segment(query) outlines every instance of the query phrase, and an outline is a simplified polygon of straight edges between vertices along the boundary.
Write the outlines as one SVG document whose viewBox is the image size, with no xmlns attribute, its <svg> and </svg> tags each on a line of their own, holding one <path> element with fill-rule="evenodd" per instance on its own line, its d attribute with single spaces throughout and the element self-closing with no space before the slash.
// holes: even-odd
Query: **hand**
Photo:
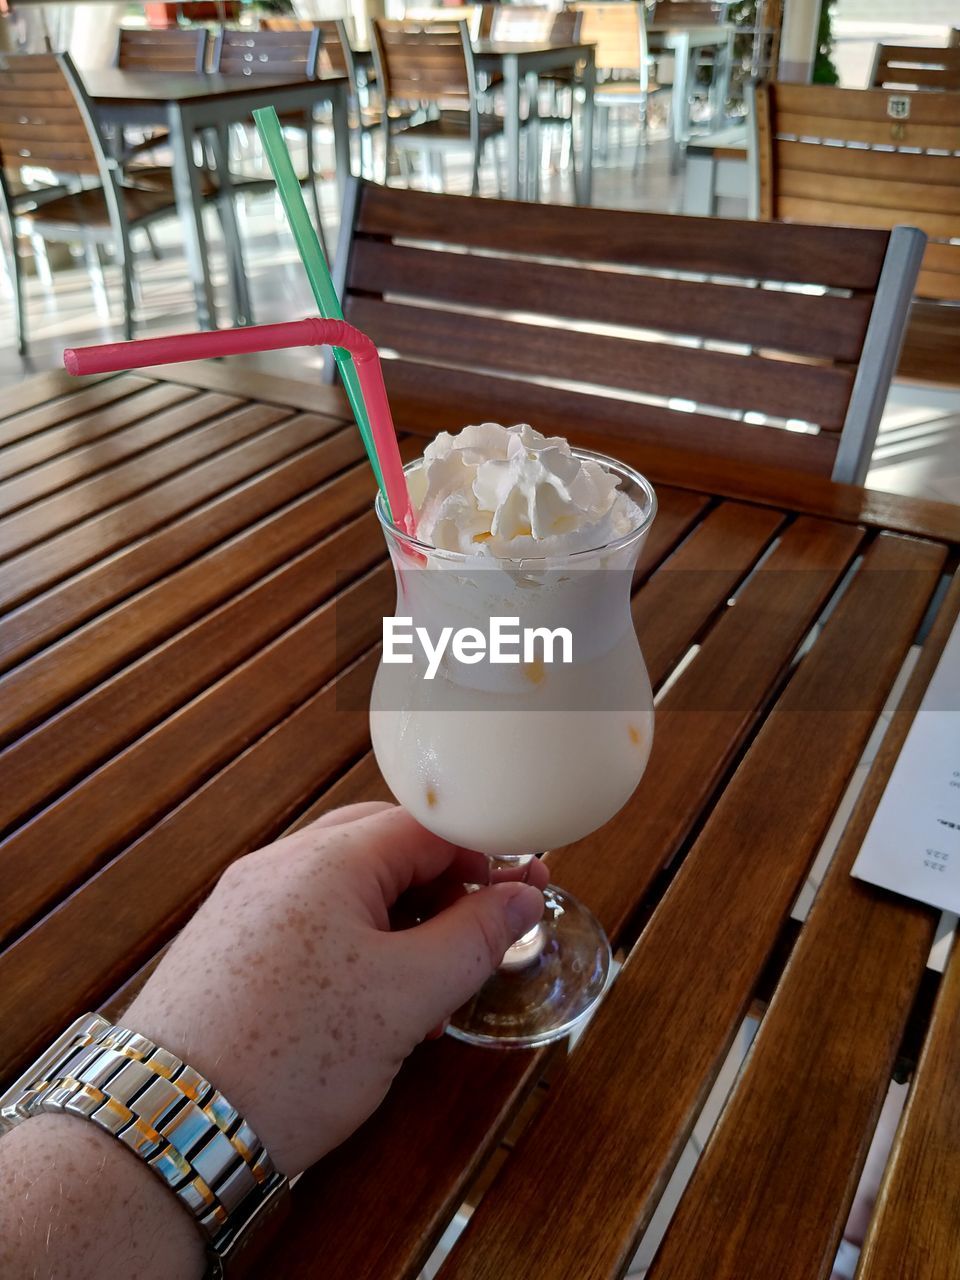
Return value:
<svg viewBox="0 0 960 1280">
<path fill-rule="evenodd" d="M 488 860 L 427 833 L 403 809 L 383 804 L 362 804 L 332 812 L 306 828 L 231 865 L 121 1020 L 179 1056 L 212 1081 L 249 1122 L 281 1170 L 293 1177 L 343 1140 L 378 1106 L 406 1055 L 480 988 L 510 944 L 540 919 L 547 868 L 535 860 L 527 867 L 530 884 L 502 883 L 467 894 L 462 885 L 488 881 Z M 427 914 L 444 907 L 423 924 L 391 932 L 391 917 Z"/>
</svg>

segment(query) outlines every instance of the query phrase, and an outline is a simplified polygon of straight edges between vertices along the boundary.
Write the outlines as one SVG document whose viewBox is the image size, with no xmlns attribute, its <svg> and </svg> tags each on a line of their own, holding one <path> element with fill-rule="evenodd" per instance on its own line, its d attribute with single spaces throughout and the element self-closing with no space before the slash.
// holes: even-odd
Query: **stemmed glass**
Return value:
<svg viewBox="0 0 960 1280">
<path fill-rule="evenodd" d="M 411 537 L 389 521 L 381 497 L 375 503 L 397 579 L 396 617 L 409 637 L 402 663 L 381 661 L 370 702 L 372 744 L 383 776 L 398 800 L 427 828 L 455 843 L 484 852 L 491 863 L 491 880 L 523 877 L 523 866 L 539 852 L 573 842 L 599 828 L 626 803 L 643 774 L 652 742 L 654 702 L 631 614 L 631 589 L 638 557 L 657 508 L 653 488 L 637 471 L 601 455 L 575 448 L 574 456 L 594 461 L 614 477 L 639 510 L 635 528 L 605 545 L 560 555 L 509 560 L 442 550 Z M 514 1047 L 542 1044 L 566 1036 L 600 999 L 610 973 L 610 945 L 600 925 L 585 906 L 558 887 L 550 885 L 542 922 L 506 952 L 500 969 L 452 1020 L 450 1033 L 474 1043 Z M 449 645 L 430 679 L 428 650 L 415 639 L 418 626 L 435 649 L 445 627 L 474 638 L 455 654 Z M 500 647 L 510 660 L 493 662 L 490 642 L 492 618 L 509 619 L 505 632 L 518 636 Z M 415 503 L 422 486 L 422 458 L 404 468 Z M 570 633 L 569 655 L 563 650 L 563 629 Z"/>
</svg>

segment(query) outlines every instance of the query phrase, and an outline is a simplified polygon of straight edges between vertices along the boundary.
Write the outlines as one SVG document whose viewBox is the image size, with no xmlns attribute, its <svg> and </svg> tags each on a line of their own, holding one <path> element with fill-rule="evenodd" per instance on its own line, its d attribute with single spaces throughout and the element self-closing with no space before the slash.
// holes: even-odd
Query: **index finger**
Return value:
<svg viewBox="0 0 960 1280">
<path fill-rule="evenodd" d="M 386 903 L 390 905 L 409 888 L 430 883 L 442 875 L 459 878 L 465 883 L 489 883 L 489 865 L 485 855 L 458 846 L 426 830 L 404 808 L 393 808 L 361 819 L 347 827 L 351 841 L 362 844 L 362 855 L 375 875 Z"/>
</svg>

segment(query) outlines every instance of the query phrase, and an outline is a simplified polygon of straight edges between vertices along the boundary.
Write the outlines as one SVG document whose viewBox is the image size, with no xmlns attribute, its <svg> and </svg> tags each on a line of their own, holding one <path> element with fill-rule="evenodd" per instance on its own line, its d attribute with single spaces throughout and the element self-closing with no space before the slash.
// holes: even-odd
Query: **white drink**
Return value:
<svg viewBox="0 0 960 1280">
<path fill-rule="evenodd" d="M 411 496 L 422 517 L 417 538 L 445 542 L 437 549 L 418 548 L 396 531 L 386 530 L 398 580 L 397 612 L 436 636 L 442 627 L 486 629 L 491 616 L 518 618 L 520 628 L 571 629 L 573 661 L 461 662 L 447 650 L 432 679 L 426 678 L 427 658 L 415 645 L 409 665 L 380 665 L 371 700 L 371 735 L 380 770 L 397 799 L 426 827 L 456 843 L 493 855 L 527 854 L 569 843 L 600 827 L 628 800 L 643 773 L 652 743 L 653 713 L 650 686 L 630 613 L 630 578 L 655 506 L 650 488 L 618 464 L 600 465 L 530 432 L 523 436 L 523 458 L 502 458 L 504 428 L 476 428 L 465 449 L 446 436 L 438 458 L 409 472 Z M 475 460 L 491 456 L 498 466 L 486 469 Z M 637 480 L 636 501 L 625 489 Z"/>
</svg>

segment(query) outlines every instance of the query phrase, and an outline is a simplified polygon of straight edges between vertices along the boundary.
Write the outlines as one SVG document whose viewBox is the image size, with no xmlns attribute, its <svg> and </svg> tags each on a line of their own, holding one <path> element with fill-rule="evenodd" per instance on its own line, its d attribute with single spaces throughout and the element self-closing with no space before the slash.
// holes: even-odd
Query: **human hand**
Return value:
<svg viewBox="0 0 960 1280">
<path fill-rule="evenodd" d="M 333 811 L 306 828 L 231 865 L 121 1020 L 177 1055 L 206 1076 L 248 1120 L 281 1171 L 293 1177 L 347 1137 L 378 1106 L 405 1057 L 425 1036 L 475 993 L 499 963 L 506 948 L 540 919 L 547 868 L 535 860 L 527 868 L 529 884 L 502 883 L 467 894 L 462 885 L 487 882 L 489 865 L 483 855 L 460 849 L 427 832 L 399 807 L 372 802 Z M 418 916 L 440 911 L 417 926 L 391 932 L 391 911 L 413 906 Z"/>
</svg>

